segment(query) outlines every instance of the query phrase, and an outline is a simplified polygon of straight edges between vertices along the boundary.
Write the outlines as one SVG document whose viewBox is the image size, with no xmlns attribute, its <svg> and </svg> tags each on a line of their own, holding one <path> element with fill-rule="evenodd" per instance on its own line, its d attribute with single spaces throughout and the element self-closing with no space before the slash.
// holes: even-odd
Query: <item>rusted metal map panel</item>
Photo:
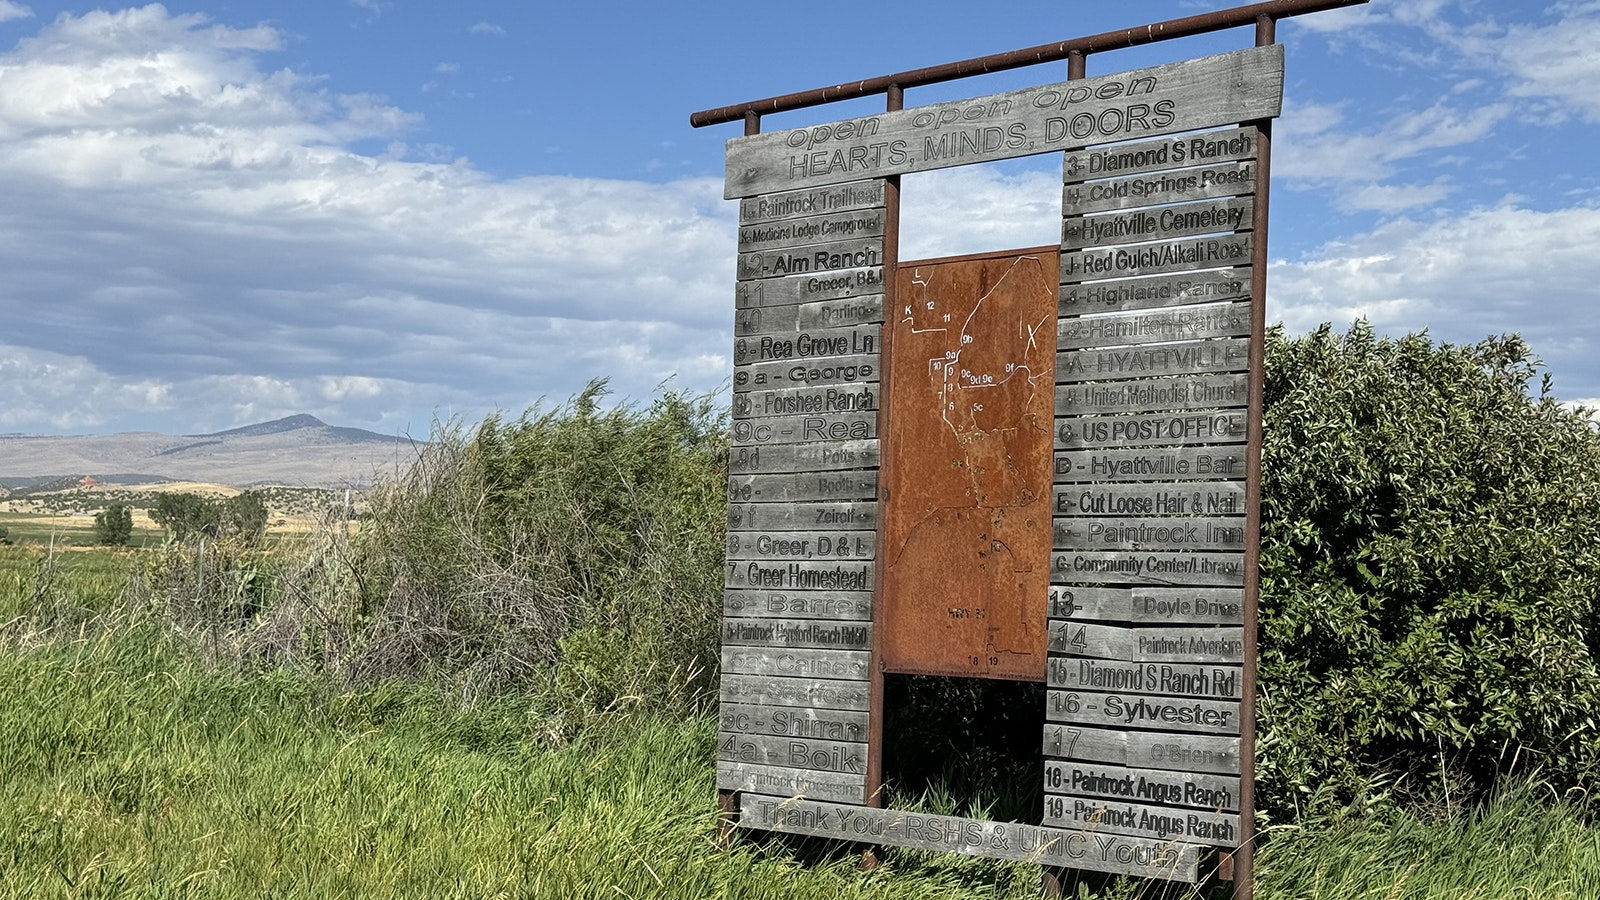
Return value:
<svg viewBox="0 0 1600 900">
<path fill-rule="evenodd" d="M 897 300 L 885 327 L 894 329 L 890 402 L 893 410 L 884 451 L 895 454 L 880 527 L 888 529 L 879 576 L 885 578 L 882 648 L 885 671 L 1043 681 L 1046 655 L 1046 626 L 1040 610 L 1048 589 L 1051 510 L 1051 471 L 1057 262 L 1049 251 L 902 264 L 895 287 Z"/>
</svg>

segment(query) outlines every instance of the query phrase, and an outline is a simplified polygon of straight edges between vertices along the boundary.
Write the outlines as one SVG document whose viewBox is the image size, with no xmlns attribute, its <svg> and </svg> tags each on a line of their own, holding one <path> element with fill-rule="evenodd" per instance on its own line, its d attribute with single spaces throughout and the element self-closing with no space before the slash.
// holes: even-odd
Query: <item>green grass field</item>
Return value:
<svg viewBox="0 0 1600 900">
<path fill-rule="evenodd" d="M 471 707 L 418 682 L 387 682 L 356 688 L 284 669 L 211 669 L 165 625 L 119 605 L 107 590 L 136 554 L 106 550 L 61 554 L 53 561 L 12 548 L 0 557 L 0 812 L 0 898 L 485 898 L 1020 898 L 1038 896 L 1038 868 L 971 858 L 885 849 L 881 867 L 863 873 L 849 847 L 746 833 L 725 850 L 715 843 L 713 720 L 664 721 L 625 717 L 559 740 L 541 698 L 509 695 Z M 1574 810 L 1528 788 L 1502 795 L 1488 809 L 1430 823 L 1397 813 L 1310 828 L 1274 828 L 1259 859 L 1257 896 L 1265 898 L 1600 898 L 1600 832 Z M 1180 886 L 1089 878 L 1068 891 L 1078 898 L 1195 897 Z M 100 610 L 53 626 L 38 619 L 40 578 Z M 1211 885 L 1204 896 L 1226 896 L 1226 885 Z"/>
</svg>

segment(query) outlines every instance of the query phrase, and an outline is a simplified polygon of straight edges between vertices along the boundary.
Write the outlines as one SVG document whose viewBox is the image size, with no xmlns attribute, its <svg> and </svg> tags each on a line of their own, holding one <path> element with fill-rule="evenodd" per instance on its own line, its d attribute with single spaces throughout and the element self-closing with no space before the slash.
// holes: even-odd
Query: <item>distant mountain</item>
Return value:
<svg viewBox="0 0 1600 900">
<path fill-rule="evenodd" d="M 302 414 L 205 435 L 169 435 L 147 432 L 77 436 L 0 435 L 0 486 L 21 486 L 63 476 L 90 476 L 101 482 L 122 484 L 158 480 L 217 482 L 242 487 L 267 484 L 322 487 L 362 487 L 370 484 L 381 474 L 397 475 L 413 460 L 420 446 L 411 439 L 384 435 L 362 429 L 331 426 L 312 416 Z"/>
</svg>

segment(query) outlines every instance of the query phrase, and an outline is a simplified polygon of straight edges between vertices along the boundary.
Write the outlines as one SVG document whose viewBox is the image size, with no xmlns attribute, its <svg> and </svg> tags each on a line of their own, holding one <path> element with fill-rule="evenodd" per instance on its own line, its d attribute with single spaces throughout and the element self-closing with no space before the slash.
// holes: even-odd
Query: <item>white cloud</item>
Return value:
<svg viewBox="0 0 1600 900">
<path fill-rule="evenodd" d="M 460 71 L 460 64 L 452 62 L 440 62 L 435 66 L 434 71 L 440 74 L 458 74 Z"/>
<path fill-rule="evenodd" d="M 506 34 L 505 29 L 499 25 L 485 21 L 480 21 L 471 26 L 468 30 L 471 34 L 494 35 L 502 35 Z"/>
<path fill-rule="evenodd" d="M 0 0 L 0 23 L 13 20 L 33 17 L 33 12 L 30 7 L 12 0 Z"/>
<path fill-rule="evenodd" d="M 1600 3 L 1559 5 L 1568 15 L 1556 24 L 1545 27 L 1514 26 L 1497 43 L 1499 63 L 1516 79 L 1512 91 L 1517 96 L 1554 98 L 1576 111 L 1589 122 L 1600 122 L 1600 92 L 1594 88 L 1600 81 L 1600 22 Z"/>
</svg>

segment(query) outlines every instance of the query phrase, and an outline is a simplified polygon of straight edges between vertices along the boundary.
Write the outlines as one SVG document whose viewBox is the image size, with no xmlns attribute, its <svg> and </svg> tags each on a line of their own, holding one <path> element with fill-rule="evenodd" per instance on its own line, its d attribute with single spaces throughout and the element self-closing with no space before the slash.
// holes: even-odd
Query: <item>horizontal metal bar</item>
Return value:
<svg viewBox="0 0 1600 900">
<path fill-rule="evenodd" d="M 1276 19 L 1368 3 L 1368 0 L 1271 0 L 1255 4 L 992 55 L 697 112 L 689 116 L 692 127 L 702 127 L 746 118 L 747 113 L 761 115 L 804 108 L 843 100 L 885 93 L 892 87 L 909 88 L 1065 59 L 1074 53 L 1088 54 L 1256 24 L 1261 15 Z"/>
</svg>

